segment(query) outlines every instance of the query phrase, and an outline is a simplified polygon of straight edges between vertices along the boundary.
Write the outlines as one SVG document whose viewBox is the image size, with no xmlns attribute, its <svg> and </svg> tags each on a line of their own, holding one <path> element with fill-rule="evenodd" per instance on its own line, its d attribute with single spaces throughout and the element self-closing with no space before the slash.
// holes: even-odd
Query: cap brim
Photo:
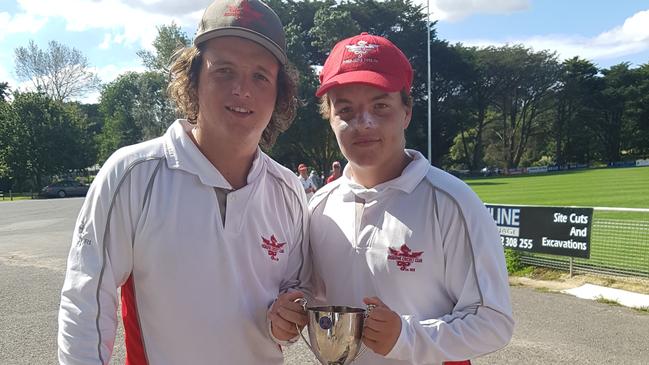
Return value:
<svg viewBox="0 0 649 365">
<path fill-rule="evenodd" d="M 196 37 L 193 42 L 195 46 L 214 38 L 228 36 L 234 36 L 244 38 L 256 42 L 265 48 L 275 56 L 282 65 L 286 65 L 288 60 L 286 55 L 280 46 L 267 37 L 257 32 L 245 28 L 237 27 L 229 27 L 225 28 L 219 28 L 202 34 Z"/>
<path fill-rule="evenodd" d="M 362 84 L 375 87 L 388 92 L 392 92 L 401 91 L 401 86 L 404 82 L 399 76 L 381 74 L 374 71 L 364 70 L 359 70 L 357 71 L 351 71 L 337 75 L 323 83 L 317 90 L 315 96 L 320 97 L 333 88 L 339 86 L 343 86 L 351 84 Z"/>
</svg>

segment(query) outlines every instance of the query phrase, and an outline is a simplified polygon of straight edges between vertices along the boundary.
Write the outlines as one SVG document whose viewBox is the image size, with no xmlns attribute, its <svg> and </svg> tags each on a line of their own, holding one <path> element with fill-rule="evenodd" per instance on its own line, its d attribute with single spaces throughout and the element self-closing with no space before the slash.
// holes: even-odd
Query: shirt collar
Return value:
<svg viewBox="0 0 649 365">
<path fill-rule="evenodd" d="M 169 168 L 181 170 L 196 175 L 204 185 L 228 189 L 232 190 L 232 187 L 223 176 L 201 152 L 189 135 L 194 127 L 194 125 L 183 119 L 178 119 L 168 129 L 164 135 L 165 155 L 167 162 Z M 263 162 L 262 158 L 263 152 L 257 147 L 252 166 L 248 174 L 247 181 L 248 185 L 258 177 L 262 170 Z"/>
<path fill-rule="evenodd" d="M 412 160 L 402 171 L 401 175 L 391 180 L 379 184 L 372 188 L 368 189 L 356 182 L 351 175 L 351 167 L 348 163 L 343 172 L 340 184 L 341 192 L 346 195 L 351 194 L 355 195 L 367 201 L 374 200 L 383 193 L 391 189 L 400 190 L 406 193 L 411 193 L 415 188 L 419 184 L 429 171 L 430 165 L 427 159 L 419 152 L 414 150 L 406 149 L 405 152 Z"/>
</svg>

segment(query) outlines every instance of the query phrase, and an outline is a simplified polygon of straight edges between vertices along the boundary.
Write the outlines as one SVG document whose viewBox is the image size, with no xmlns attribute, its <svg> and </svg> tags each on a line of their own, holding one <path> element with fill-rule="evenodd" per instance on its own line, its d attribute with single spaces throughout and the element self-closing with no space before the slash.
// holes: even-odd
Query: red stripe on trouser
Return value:
<svg viewBox="0 0 649 365">
<path fill-rule="evenodd" d="M 463 361 L 448 361 L 443 363 L 443 365 L 471 365 L 471 363 L 469 360 L 465 360 Z"/>
<path fill-rule="evenodd" d="M 147 365 L 146 355 L 144 349 L 141 330 L 139 325 L 132 274 L 121 288 L 121 292 L 122 314 L 125 332 L 126 358 L 125 365 Z"/>
</svg>

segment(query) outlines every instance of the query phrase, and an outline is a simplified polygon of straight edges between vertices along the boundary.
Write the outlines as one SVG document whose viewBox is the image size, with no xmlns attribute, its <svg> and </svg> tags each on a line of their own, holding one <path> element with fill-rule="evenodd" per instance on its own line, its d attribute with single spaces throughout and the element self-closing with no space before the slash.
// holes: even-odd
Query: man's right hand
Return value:
<svg viewBox="0 0 649 365">
<path fill-rule="evenodd" d="M 273 304 L 268 312 L 268 316 L 271 322 L 271 330 L 272 334 L 277 340 L 284 341 L 288 341 L 294 338 L 299 334 L 297 326 L 301 330 L 307 323 L 308 317 L 301 304 L 294 301 L 305 296 L 299 291 L 292 292 L 281 294 Z"/>
</svg>

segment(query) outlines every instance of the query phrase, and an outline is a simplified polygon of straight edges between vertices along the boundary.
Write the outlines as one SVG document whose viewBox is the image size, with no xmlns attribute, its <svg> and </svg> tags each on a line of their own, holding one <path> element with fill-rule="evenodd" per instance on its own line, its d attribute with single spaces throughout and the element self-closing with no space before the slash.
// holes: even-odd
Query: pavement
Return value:
<svg viewBox="0 0 649 365">
<path fill-rule="evenodd" d="M 591 284 L 584 284 L 584 285 L 570 289 L 562 290 L 563 293 L 570 294 L 583 299 L 589 299 L 594 300 L 601 299 L 605 299 L 617 302 L 623 306 L 644 309 L 649 309 L 649 295 L 637 293 L 625 290 L 612 288 Z"/>
</svg>

